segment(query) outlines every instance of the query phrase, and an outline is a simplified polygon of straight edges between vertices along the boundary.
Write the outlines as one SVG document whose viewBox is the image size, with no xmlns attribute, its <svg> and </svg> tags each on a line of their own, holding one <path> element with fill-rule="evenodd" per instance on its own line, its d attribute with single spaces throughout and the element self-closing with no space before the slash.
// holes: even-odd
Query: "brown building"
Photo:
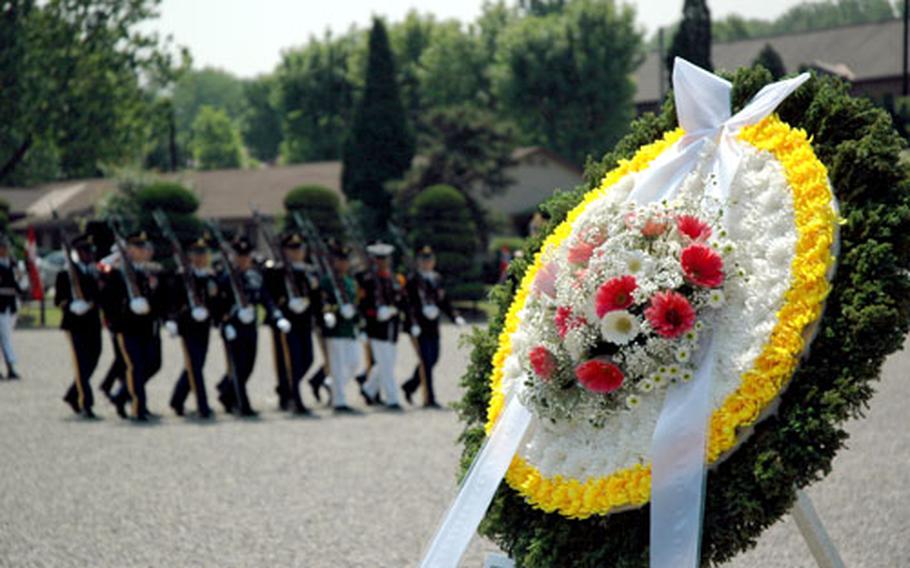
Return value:
<svg viewBox="0 0 910 568">
<path fill-rule="evenodd" d="M 813 68 L 822 72 L 839 75 L 852 82 L 854 94 L 866 95 L 877 99 L 886 94 L 900 95 L 902 86 L 903 24 L 901 20 L 891 20 L 886 22 L 864 24 L 761 38 L 715 43 L 712 48 L 712 58 L 716 71 L 730 71 L 751 65 L 766 44 L 770 44 L 780 55 L 788 73 L 797 71 L 801 68 Z M 667 76 L 657 52 L 651 51 L 633 76 L 637 86 L 635 103 L 639 113 L 658 109 L 661 98 L 661 75 Z M 669 88 L 665 79 L 664 88 Z"/>
</svg>

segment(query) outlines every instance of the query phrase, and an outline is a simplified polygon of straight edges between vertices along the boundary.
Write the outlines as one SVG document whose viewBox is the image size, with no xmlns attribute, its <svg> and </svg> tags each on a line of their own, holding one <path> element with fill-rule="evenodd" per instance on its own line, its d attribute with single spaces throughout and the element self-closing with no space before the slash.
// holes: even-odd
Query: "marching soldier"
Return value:
<svg viewBox="0 0 910 568">
<path fill-rule="evenodd" d="M 401 386 L 408 404 L 412 404 L 412 395 L 420 386 L 424 387 L 424 406 L 430 408 L 438 408 L 433 387 L 433 369 L 438 360 L 440 351 L 439 317 L 442 312 L 459 326 L 465 325 L 465 321 L 452 306 L 445 292 L 441 276 L 435 271 L 436 259 L 431 246 L 424 246 L 418 249 L 416 257 L 416 271 L 407 280 L 407 293 L 412 310 L 411 337 L 417 342 L 420 360 L 411 378 Z"/>
<path fill-rule="evenodd" d="M 169 287 L 169 303 L 171 310 L 170 318 L 165 325 L 172 337 L 180 336 L 184 354 L 184 368 L 177 381 L 169 405 L 179 417 L 184 415 L 184 406 L 189 393 L 194 392 L 198 417 L 206 419 L 213 416 L 207 398 L 203 370 L 207 354 L 212 323 L 211 306 L 218 296 L 219 288 L 216 278 L 210 267 L 209 245 L 204 238 L 199 238 L 187 248 L 187 256 L 189 261 L 191 272 L 182 278 L 173 278 Z"/>
<path fill-rule="evenodd" d="M 303 415 L 309 414 L 300 393 L 300 383 L 314 360 L 312 337 L 315 315 L 322 314 L 322 299 L 318 281 L 304 262 L 306 254 L 304 241 L 298 232 L 290 232 L 280 242 L 283 258 L 275 261 L 288 262 L 288 266 L 273 266 L 265 272 L 267 290 L 272 301 L 284 316 L 278 319 L 269 318 L 273 334 L 274 355 L 278 384 L 276 390 L 279 396 L 279 405 L 282 410 L 290 410 L 296 414 Z M 280 327 L 282 320 L 289 322 L 289 326 L 285 328 Z"/>
<path fill-rule="evenodd" d="M 355 281 L 348 273 L 350 269 L 350 248 L 339 243 L 331 242 L 330 253 L 332 257 L 330 274 L 325 275 L 321 285 L 323 292 L 323 319 L 322 324 L 329 361 L 329 373 L 331 377 L 332 401 L 335 414 L 356 412 L 347 405 L 344 389 L 348 381 L 352 379 L 357 371 L 360 363 L 361 348 L 357 338 L 359 333 L 359 315 L 355 306 L 358 291 Z"/>
<path fill-rule="evenodd" d="M 401 410 L 398 400 L 397 386 L 394 376 L 397 346 L 401 318 L 407 311 L 403 277 L 392 272 L 390 268 L 394 247 L 389 244 L 378 242 L 365 247 L 373 266 L 361 275 L 361 297 L 360 308 L 366 319 L 366 331 L 373 360 L 367 379 L 362 388 L 367 404 L 376 404 L 379 400 L 379 393 L 382 392 L 387 410 Z"/>
<path fill-rule="evenodd" d="M 0 234 L 0 345 L 6 364 L 8 373 L 7 378 L 11 380 L 20 379 L 15 367 L 16 359 L 12 344 L 12 333 L 15 325 L 18 309 L 18 299 L 22 291 L 19 281 L 19 276 L 15 258 L 10 255 L 10 243 L 8 237 Z"/>
<path fill-rule="evenodd" d="M 77 414 L 81 414 L 86 418 L 95 418 L 92 408 L 94 400 L 90 382 L 90 378 L 97 366 L 102 350 L 102 330 L 99 307 L 100 295 L 98 280 L 99 274 L 95 264 L 95 250 L 91 235 L 86 234 L 78 237 L 72 241 L 72 248 L 78 256 L 78 262 L 68 258 L 69 268 L 57 274 L 55 285 L 55 304 L 62 309 L 63 315 L 60 328 L 68 333 L 76 377 L 63 398 Z"/>
<path fill-rule="evenodd" d="M 219 299 L 221 319 L 221 334 L 224 342 L 228 368 L 227 373 L 218 384 L 219 400 L 228 414 L 237 411 L 243 417 L 253 417 L 259 415 L 250 405 L 246 385 L 254 368 L 258 338 L 256 305 L 262 305 L 279 326 L 283 327 L 291 325 L 273 305 L 264 286 L 263 276 L 253 263 L 251 242 L 245 237 L 240 237 L 233 242 L 234 261 L 232 266 L 229 259 L 225 259 L 224 274 L 219 284 Z"/>
<path fill-rule="evenodd" d="M 163 306 L 162 289 L 158 285 L 157 278 L 148 263 L 154 251 L 146 233 L 142 231 L 130 235 L 127 240 L 126 258 L 119 258 L 115 267 L 105 278 L 101 300 L 102 308 L 126 364 L 125 382 L 112 398 L 119 416 L 126 418 L 125 406 L 131 399 L 134 419 L 147 422 L 151 415 L 147 409 L 145 385 L 161 365 L 159 325 L 158 318 Z"/>
</svg>

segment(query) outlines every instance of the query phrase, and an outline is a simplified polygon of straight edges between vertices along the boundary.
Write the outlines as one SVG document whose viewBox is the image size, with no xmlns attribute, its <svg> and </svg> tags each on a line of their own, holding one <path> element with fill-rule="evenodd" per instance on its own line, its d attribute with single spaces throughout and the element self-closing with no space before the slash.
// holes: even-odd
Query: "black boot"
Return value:
<svg viewBox="0 0 910 568">
<path fill-rule="evenodd" d="M 7 366 L 8 370 L 8 373 L 7 378 L 10 380 L 17 380 L 21 378 L 20 376 L 12 365 L 8 364 Z"/>
<path fill-rule="evenodd" d="M 63 401 L 67 403 L 71 408 L 75 414 L 79 414 L 81 410 L 78 403 L 77 396 L 74 390 L 69 390 L 63 398 Z"/>
</svg>

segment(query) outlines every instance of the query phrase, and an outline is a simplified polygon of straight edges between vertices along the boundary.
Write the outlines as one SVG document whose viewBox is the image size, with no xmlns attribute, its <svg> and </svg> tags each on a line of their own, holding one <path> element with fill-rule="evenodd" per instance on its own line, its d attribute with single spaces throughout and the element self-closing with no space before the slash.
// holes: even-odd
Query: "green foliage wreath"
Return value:
<svg viewBox="0 0 910 568">
<path fill-rule="evenodd" d="M 780 401 L 779 411 L 757 425 L 752 435 L 735 453 L 709 472 L 702 551 L 702 565 L 722 563 L 756 544 L 758 536 L 791 508 L 796 490 L 817 481 L 830 472 L 832 459 L 848 438 L 842 424 L 849 418 L 862 416 L 885 357 L 901 347 L 910 322 L 910 173 L 899 157 L 905 144 L 895 131 L 888 115 L 865 99 L 850 97 L 845 84 L 832 78 L 815 77 L 792 95 L 777 109 L 783 121 L 810 134 L 816 155 L 826 166 L 844 218 L 838 269 L 817 338 Z M 533 567 L 588 566 L 640 567 L 648 564 L 649 507 L 578 521 L 534 509 L 503 482 L 479 530 L 515 558 L 517 565 Z M 469 339 L 473 347 L 469 368 L 462 381 L 466 391 L 458 409 L 464 423 L 462 473 L 483 442 L 492 358 L 507 310 L 518 284 L 545 237 L 601 178 L 620 161 L 678 125 L 671 96 L 658 116 L 649 113 L 633 123 L 631 131 L 599 162 L 588 162 L 585 187 L 556 194 L 542 206 L 551 219 L 548 229 L 525 244 L 525 255 L 512 263 L 509 280 L 491 293 L 498 310 L 487 329 L 477 329 Z M 763 86 L 773 80 L 769 72 L 760 68 L 740 70 L 732 75 L 734 113 Z"/>
</svg>

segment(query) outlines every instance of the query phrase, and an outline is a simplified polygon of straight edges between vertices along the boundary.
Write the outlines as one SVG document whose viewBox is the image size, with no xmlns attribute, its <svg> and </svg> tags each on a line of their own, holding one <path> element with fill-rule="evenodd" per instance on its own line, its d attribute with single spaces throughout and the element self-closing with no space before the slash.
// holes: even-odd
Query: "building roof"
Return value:
<svg viewBox="0 0 910 568">
<path fill-rule="evenodd" d="M 179 182 L 192 190 L 200 199 L 199 217 L 223 219 L 248 217 L 252 202 L 265 215 L 277 215 L 284 211 L 283 201 L 288 192 L 296 186 L 307 184 L 321 185 L 341 195 L 341 178 L 342 164 L 339 160 L 252 169 L 231 169 L 202 171 L 188 170 L 176 173 L 162 174 L 160 178 Z M 14 228 L 22 228 L 28 224 L 49 220 L 54 209 L 63 217 L 91 213 L 105 195 L 116 191 L 116 181 L 112 179 L 98 178 L 51 183 L 31 189 L 0 188 L 0 197 L 10 201 L 12 211 L 20 220 L 14 223 Z M 547 149 L 537 146 L 514 149 L 513 158 L 520 166 L 534 156 L 545 156 L 562 168 L 577 176 L 581 176 L 581 168 Z"/>
<path fill-rule="evenodd" d="M 902 20 L 890 20 L 885 22 L 862 24 L 829 29 L 717 43 L 712 47 L 712 58 L 716 71 L 732 71 L 738 68 L 750 66 L 765 45 L 770 44 L 779 53 L 788 72 L 795 72 L 803 64 L 821 68 L 836 68 L 852 73 L 854 81 L 860 82 L 900 76 L 902 71 Z M 647 54 L 644 61 L 634 74 L 637 89 L 635 103 L 652 103 L 660 99 L 660 64 L 657 52 L 653 51 Z"/>
</svg>

